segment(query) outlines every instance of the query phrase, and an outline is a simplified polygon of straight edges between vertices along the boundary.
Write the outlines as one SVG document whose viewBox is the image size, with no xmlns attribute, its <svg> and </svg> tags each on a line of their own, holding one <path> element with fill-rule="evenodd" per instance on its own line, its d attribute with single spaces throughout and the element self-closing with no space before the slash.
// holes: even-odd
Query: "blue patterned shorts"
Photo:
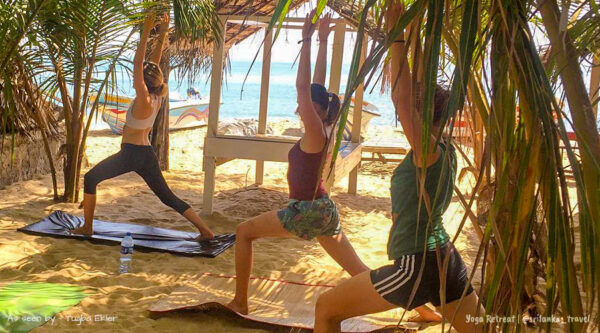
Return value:
<svg viewBox="0 0 600 333">
<path fill-rule="evenodd" d="M 291 199 L 286 208 L 279 210 L 277 215 L 282 225 L 286 230 L 299 237 L 306 240 L 310 240 L 318 236 L 333 236 L 341 233 L 341 228 L 337 209 L 335 204 L 327 195 L 313 201 L 302 201 Z"/>
</svg>

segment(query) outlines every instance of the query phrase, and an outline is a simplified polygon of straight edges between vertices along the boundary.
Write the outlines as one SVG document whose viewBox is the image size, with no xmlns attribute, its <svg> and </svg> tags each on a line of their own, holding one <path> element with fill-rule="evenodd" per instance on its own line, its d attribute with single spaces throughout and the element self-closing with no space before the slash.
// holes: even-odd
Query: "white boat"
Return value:
<svg viewBox="0 0 600 333">
<path fill-rule="evenodd" d="M 169 130 L 196 127 L 206 125 L 208 117 L 209 98 L 194 98 L 190 99 L 174 98 L 169 98 Z M 114 134 L 122 134 L 126 118 L 126 113 L 128 108 L 134 97 L 130 96 L 108 95 L 102 95 L 99 99 L 99 110 L 102 114 L 102 120 L 108 124 Z M 89 101 L 94 102 L 98 95 L 92 95 Z"/>
<path fill-rule="evenodd" d="M 361 121 L 361 133 L 365 134 L 368 125 L 372 119 L 376 117 L 381 117 L 378 109 L 375 105 L 363 100 L 363 107 Z M 354 96 L 351 100 L 351 102 L 348 115 L 344 133 L 344 140 L 351 140 L 352 128 L 354 106 L 355 99 Z M 344 95 L 339 95 L 340 101 L 343 101 Z"/>
</svg>

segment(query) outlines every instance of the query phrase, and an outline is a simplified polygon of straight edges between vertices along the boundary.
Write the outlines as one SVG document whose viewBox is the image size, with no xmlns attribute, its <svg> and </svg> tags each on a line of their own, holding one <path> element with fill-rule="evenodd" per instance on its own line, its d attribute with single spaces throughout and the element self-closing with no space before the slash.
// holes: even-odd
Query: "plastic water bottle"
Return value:
<svg viewBox="0 0 600 333">
<path fill-rule="evenodd" d="M 133 252 L 134 244 L 133 239 L 130 232 L 127 232 L 125 237 L 122 239 L 120 253 L 121 253 L 120 262 L 119 272 L 122 274 L 127 273 L 131 270 L 131 264 Z"/>
</svg>

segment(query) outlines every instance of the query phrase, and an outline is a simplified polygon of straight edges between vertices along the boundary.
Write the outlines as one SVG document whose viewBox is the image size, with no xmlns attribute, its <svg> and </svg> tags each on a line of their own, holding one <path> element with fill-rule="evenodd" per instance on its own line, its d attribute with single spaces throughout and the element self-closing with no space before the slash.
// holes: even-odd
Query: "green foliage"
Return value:
<svg viewBox="0 0 600 333">
<path fill-rule="evenodd" d="M 523 313 L 560 316 L 598 316 L 597 309 L 600 296 L 598 262 L 600 235 L 597 222 L 592 222 L 600 203 L 589 199 L 600 169 L 596 160 L 582 161 L 575 153 L 568 138 L 565 124 L 569 121 L 553 96 L 557 88 L 572 84 L 573 77 L 561 76 L 562 82 L 557 81 L 562 69 L 553 67 L 556 59 L 550 56 L 548 63 L 542 63 L 530 26 L 541 27 L 559 23 L 540 19 L 535 13 L 538 3 L 534 1 L 501 0 L 477 1 L 441 1 L 427 0 L 403 1 L 407 9 L 384 40 L 373 40 L 363 65 L 359 66 L 360 53 L 364 40 L 366 17 L 382 17 L 391 1 L 367 1 L 361 3 L 363 9 L 354 16 L 358 21 L 356 43 L 338 125 L 342 130 L 346 121 L 351 96 L 362 81 L 368 86 L 387 58 L 386 54 L 391 43 L 410 23 L 420 28 L 409 37 L 424 48 L 422 55 L 411 59 L 413 70 L 418 73 L 413 83 L 418 89 L 416 112 L 421 112 L 423 121 L 423 148 L 431 134 L 439 138 L 443 133 L 430 133 L 434 89 L 442 72 L 447 70 L 446 60 L 452 63 L 450 100 L 445 114 L 446 132 L 453 133 L 455 120 L 462 116 L 484 122 L 480 126 L 485 135 L 471 136 L 483 153 L 474 163 L 464 154 L 468 164 L 479 168 L 477 183 L 471 194 L 471 203 L 483 189 L 491 193 L 488 211 L 478 212 L 485 220 L 477 262 L 486 261 L 480 269 L 483 276 L 481 298 L 489 314 L 521 317 Z M 599 52 L 597 3 L 573 3 L 568 8 L 571 14 L 584 7 L 582 16 L 567 27 L 576 51 L 583 56 Z M 591 127 L 574 126 L 581 148 L 591 152 L 595 145 L 581 138 L 598 138 L 598 130 Z M 280 1 L 271 23 L 272 28 L 285 17 L 290 1 Z M 343 135 L 341 130 L 336 134 L 331 167 L 335 162 Z M 503 324 L 502 331 L 524 330 L 521 320 L 512 324 Z M 587 326 L 570 322 L 566 327 L 570 332 L 578 332 Z M 567 179 L 563 155 L 569 162 L 575 179 Z M 459 230 L 466 219 L 472 219 L 469 203 Z M 576 199 L 568 190 L 573 186 L 578 190 Z M 580 255 L 574 251 L 575 242 L 580 242 Z M 556 324 L 546 323 L 544 328 L 550 330 Z M 544 302 L 534 301 L 535 296 L 545 298 Z M 317 7 L 320 11 L 325 1 L 318 1 Z M 536 285 L 541 279 L 546 288 Z M 572 115 L 586 111 L 572 110 Z M 473 228 L 480 229 L 475 222 Z"/>
<path fill-rule="evenodd" d="M 0 330 L 10 332 L 28 332 L 34 328 L 43 324 L 57 313 L 67 309 L 79 303 L 86 295 L 80 287 L 62 284 L 44 283 L 15 282 L 0 289 Z"/>
<path fill-rule="evenodd" d="M 64 150 L 66 155 L 64 197 L 66 201 L 78 201 L 79 177 L 87 136 L 91 123 L 98 111 L 98 98 L 91 106 L 89 97 L 116 90 L 118 84 L 114 69 L 119 65 L 128 70 L 130 66 L 130 55 L 135 47 L 132 37 L 147 10 L 174 11 L 175 39 L 185 39 L 195 47 L 206 46 L 206 41 L 220 35 L 219 22 L 213 2 L 208 0 L 161 2 L 138 2 L 119 0 L 11 0 L 0 5 L 0 35 L 7 43 L 0 51 L 0 134 L 3 143 L 6 133 L 15 132 L 9 128 L 19 127 L 26 131 L 31 127 L 26 124 L 29 105 L 15 101 L 24 99 L 41 103 L 38 109 L 55 105 L 61 108 L 66 140 Z M 197 61 L 195 52 L 176 59 L 181 75 L 187 74 L 196 75 L 198 67 L 206 69 L 204 61 Z M 31 89 L 22 96 L 17 96 L 15 88 L 23 86 L 23 80 L 27 80 Z M 39 126 L 50 122 L 44 117 L 34 117 L 29 122 Z M 20 73 L 15 73 L 15 63 L 19 64 Z"/>
</svg>

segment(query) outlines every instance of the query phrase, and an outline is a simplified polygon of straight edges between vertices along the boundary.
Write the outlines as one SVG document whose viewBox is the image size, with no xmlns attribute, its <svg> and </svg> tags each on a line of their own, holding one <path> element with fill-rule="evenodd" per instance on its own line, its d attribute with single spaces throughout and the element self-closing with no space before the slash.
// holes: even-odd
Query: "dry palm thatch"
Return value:
<svg viewBox="0 0 600 333">
<path fill-rule="evenodd" d="M 19 134 L 34 140 L 40 135 L 48 160 L 52 178 L 54 199 L 58 199 L 57 188 L 56 169 L 54 165 L 53 158 L 48 139 L 57 137 L 60 133 L 57 112 L 58 107 L 44 99 L 32 78 L 26 74 L 21 58 L 15 57 L 13 66 L 3 72 L 4 76 L 0 78 L 0 150 L 4 149 L 5 138 L 9 135 L 12 139 L 10 146 L 11 152 L 14 148 L 15 135 Z"/>
<path fill-rule="evenodd" d="M 55 136 L 59 134 L 59 127 L 57 119 L 56 106 L 46 104 L 36 88 L 30 77 L 25 76 L 20 73 L 16 73 L 11 77 L 0 79 L 0 132 L 2 135 L 19 134 L 29 137 L 33 137 L 36 132 L 42 131 L 49 136 Z M 28 94 L 29 90 L 33 94 Z M 40 98 L 33 98 L 37 96 Z"/>
<path fill-rule="evenodd" d="M 186 36 L 172 33 L 170 38 L 172 46 L 170 50 L 171 62 L 181 78 L 189 73 L 193 77 L 200 73 L 209 71 L 212 63 L 211 58 L 215 42 L 215 38 L 209 38 L 193 40 Z M 277 2 L 272 0 L 236 0 L 230 1 L 220 0 L 215 2 L 215 9 L 219 15 L 248 17 L 255 16 L 272 16 L 276 15 Z M 229 22 L 226 29 L 224 41 L 225 45 L 224 50 L 227 55 L 231 47 L 243 41 L 261 30 L 260 26 Z M 358 13 L 362 7 L 356 3 L 342 0 L 330 0 L 327 5 L 354 27 L 358 27 L 359 23 Z M 365 32 L 375 39 L 380 40 L 384 39 L 384 34 L 379 28 L 381 22 L 376 19 L 375 15 L 370 15 L 367 19 L 365 26 Z M 308 1 L 304 0 L 289 0 L 289 6 L 288 11 L 293 11 Z"/>
<path fill-rule="evenodd" d="M 193 40 L 187 36 L 171 34 L 171 47 L 170 51 L 171 59 L 171 64 L 181 77 L 189 73 L 191 78 L 203 72 L 208 72 L 212 63 L 211 59 L 216 39 L 213 37 Z M 226 1 L 223 0 L 219 1 L 215 1 L 215 9 L 219 15 L 254 16 L 269 16 L 273 15 L 275 8 L 275 3 L 271 0 L 242 0 Z M 233 45 L 236 45 L 262 29 L 259 26 L 236 23 L 228 23 L 225 34 L 225 52 L 227 53 Z M 290 6 L 290 10 L 295 9 L 307 1 L 304 0 L 293 0 Z"/>
</svg>

